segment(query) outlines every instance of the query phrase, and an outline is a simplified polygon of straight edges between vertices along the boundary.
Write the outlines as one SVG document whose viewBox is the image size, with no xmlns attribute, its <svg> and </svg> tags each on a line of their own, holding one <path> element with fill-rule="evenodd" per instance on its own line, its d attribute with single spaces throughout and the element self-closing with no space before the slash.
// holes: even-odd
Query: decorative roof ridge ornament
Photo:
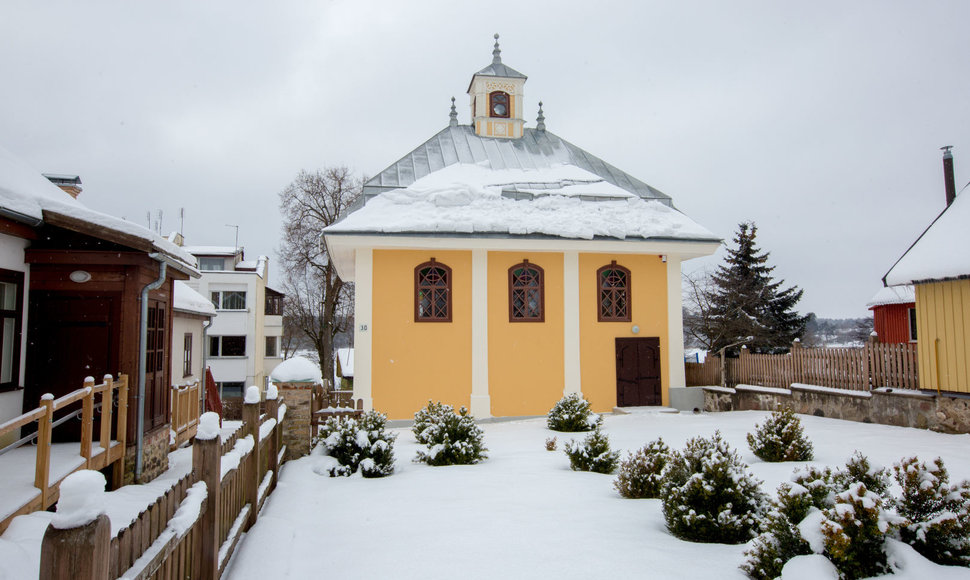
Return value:
<svg viewBox="0 0 970 580">
<path fill-rule="evenodd" d="M 545 119 L 543 112 L 542 105 L 543 107 L 542 101 L 539 101 L 539 108 L 537 117 L 537 121 L 536 130 L 541 132 L 545 132 L 546 128 L 544 123 Z"/>
<path fill-rule="evenodd" d="M 502 64 L 501 57 L 501 50 L 498 43 L 499 35 L 497 32 L 494 36 L 495 42 L 493 52 L 493 59 L 492 64 Z"/>
<path fill-rule="evenodd" d="M 457 113 L 455 103 L 455 97 L 451 97 L 451 107 L 449 116 L 450 118 L 449 126 L 458 126 Z"/>
</svg>

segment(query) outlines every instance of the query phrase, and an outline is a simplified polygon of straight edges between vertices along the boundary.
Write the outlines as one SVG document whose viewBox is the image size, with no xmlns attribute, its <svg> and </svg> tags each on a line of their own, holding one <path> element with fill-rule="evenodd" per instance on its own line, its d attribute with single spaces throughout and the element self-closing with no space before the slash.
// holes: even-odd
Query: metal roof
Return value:
<svg viewBox="0 0 970 580">
<path fill-rule="evenodd" d="M 492 63 L 487 66 L 476 73 L 477 76 L 493 76 L 513 78 L 527 78 L 527 76 L 500 62 L 496 63 Z"/>
<path fill-rule="evenodd" d="M 493 169 L 540 169 L 562 164 L 573 165 L 597 175 L 607 182 L 644 199 L 658 201 L 673 208 L 672 198 L 595 156 L 549 132 L 527 128 L 521 138 L 509 139 L 482 137 L 476 134 L 473 127 L 466 125 L 448 126 L 395 163 L 366 182 L 363 188 L 363 203 L 383 192 L 407 187 L 428 174 L 458 163 L 485 165 Z M 356 204 L 351 211 L 363 204 Z"/>
</svg>

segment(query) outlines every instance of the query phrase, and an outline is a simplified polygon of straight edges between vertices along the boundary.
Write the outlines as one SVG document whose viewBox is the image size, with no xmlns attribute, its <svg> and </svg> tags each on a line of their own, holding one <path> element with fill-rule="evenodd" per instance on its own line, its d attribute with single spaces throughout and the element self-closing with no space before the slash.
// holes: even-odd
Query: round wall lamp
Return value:
<svg viewBox="0 0 970 580">
<path fill-rule="evenodd" d="M 78 270 L 71 272 L 69 276 L 70 280 L 76 283 L 85 283 L 91 280 L 92 276 L 89 272 L 82 270 Z"/>
<path fill-rule="evenodd" d="M 638 325 L 633 325 L 632 329 L 631 330 L 633 334 L 638 334 L 640 331 L 640 329 Z"/>
</svg>

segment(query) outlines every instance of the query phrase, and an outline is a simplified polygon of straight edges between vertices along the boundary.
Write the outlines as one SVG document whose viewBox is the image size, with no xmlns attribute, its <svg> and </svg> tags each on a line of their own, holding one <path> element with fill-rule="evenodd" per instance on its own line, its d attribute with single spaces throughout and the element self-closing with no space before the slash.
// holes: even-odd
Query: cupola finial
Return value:
<svg viewBox="0 0 970 580">
<path fill-rule="evenodd" d="M 542 103 L 543 102 L 539 101 L 539 108 L 538 112 L 536 130 L 544 133 L 546 128 L 544 123 L 545 119 L 542 107 Z"/>
<path fill-rule="evenodd" d="M 455 97 L 451 97 L 451 107 L 449 115 L 450 119 L 449 126 L 457 126 L 458 124 L 457 117 L 457 113 L 455 103 Z"/>
<path fill-rule="evenodd" d="M 493 64 L 501 64 L 501 50 L 498 43 L 499 35 L 498 33 L 494 34 L 495 42 L 493 52 Z"/>
</svg>

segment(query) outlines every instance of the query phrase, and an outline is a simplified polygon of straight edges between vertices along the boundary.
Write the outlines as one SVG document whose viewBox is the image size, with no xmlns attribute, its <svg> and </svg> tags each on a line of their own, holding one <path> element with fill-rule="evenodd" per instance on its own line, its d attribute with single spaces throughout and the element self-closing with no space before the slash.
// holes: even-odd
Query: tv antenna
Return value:
<svg viewBox="0 0 970 580">
<path fill-rule="evenodd" d="M 234 252 L 239 249 L 238 248 L 238 233 L 239 227 L 238 225 L 230 224 L 225 224 L 226 227 L 230 227 L 235 228 L 235 239 Z"/>
</svg>

